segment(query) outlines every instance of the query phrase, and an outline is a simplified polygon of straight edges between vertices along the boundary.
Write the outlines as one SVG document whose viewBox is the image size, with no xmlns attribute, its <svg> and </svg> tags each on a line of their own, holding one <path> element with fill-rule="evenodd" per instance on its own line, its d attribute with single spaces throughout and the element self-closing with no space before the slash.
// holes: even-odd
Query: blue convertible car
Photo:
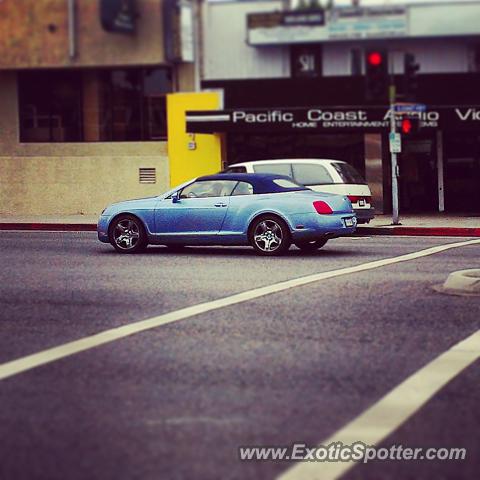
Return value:
<svg viewBox="0 0 480 480">
<path fill-rule="evenodd" d="M 356 227 L 356 218 L 349 200 L 344 196 L 316 192 L 295 183 L 288 177 L 274 174 L 221 174 L 201 177 L 186 183 L 160 196 L 121 202 L 110 205 L 102 212 L 98 225 L 98 237 L 100 241 L 112 244 L 117 251 L 123 253 L 139 252 L 149 244 L 158 244 L 176 247 L 187 245 L 250 245 L 261 255 L 276 255 L 286 252 L 292 243 L 304 250 L 314 250 L 324 245 L 328 239 L 353 233 Z"/>
</svg>

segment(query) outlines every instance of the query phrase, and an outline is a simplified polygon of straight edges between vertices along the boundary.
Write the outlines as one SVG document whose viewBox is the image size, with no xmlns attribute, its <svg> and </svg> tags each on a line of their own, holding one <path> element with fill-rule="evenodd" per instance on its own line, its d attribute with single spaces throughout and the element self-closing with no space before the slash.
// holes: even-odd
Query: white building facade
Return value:
<svg viewBox="0 0 480 480">
<path fill-rule="evenodd" d="M 480 94 L 476 85 L 480 85 L 480 2 L 463 2 L 333 8 L 329 10 L 290 10 L 283 1 L 205 2 L 202 11 L 202 88 L 223 91 L 225 111 L 240 109 L 247 111 L 292 109 L 300 116 L 312 109 L 328 109 L 341 115 L 341 108 L 363 108 L 375 116 L 375 109 L 388 109 L 388 101 L 371 106 L 365 99 L 365 58 L 367 50 L 378 49 L 388 57 L 389 68 L 401 101 L 405 54 L 412 54 L 419 65 L 417 101 L 426 105 L 427 112 L 420 132 L 405 139 L 400 160 L 400 198 L 402 211 L 455 211 L 476 212 L 480 203 L 480 110 Z M 201 130 L 224 133 L 226 140 L 226 162 L 299 156 L 336 157 L 353 163 L 365 176 L 373 191 L 374 202 L 379 211 L 390 211 L 391 175 L 386 127 L 375 129 L 349 125 L 324 128 L 325 124 L 304 122 L 306 128 L 299 128 L 302 122 L 280 126 L 267 122 L 260 125 L 203 125 Z"/>
</svg>

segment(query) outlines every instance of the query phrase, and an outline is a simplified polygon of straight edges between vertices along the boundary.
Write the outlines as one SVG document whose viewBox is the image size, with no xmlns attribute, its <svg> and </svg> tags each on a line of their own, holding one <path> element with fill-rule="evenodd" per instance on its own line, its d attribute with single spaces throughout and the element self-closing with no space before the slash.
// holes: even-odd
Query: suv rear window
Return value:
<svg viewBox="0 0 480 480">
<path fill-rule="evenodd" d="M 255 173 L 269 173 L 283 175 L 292 177 L 291 167 L 290 163 L 264 163 L 262 164 L 254 164 L 253 167 Z"/>
<path fill-rule="evenodd" d="M 319 185 L 334 184 L 332 177 L 324 166 L 312 163 L 292 163 L 293 171 L 293 177 L 296 182 L 306 186 Z"/>
<path fill-rule="evenodd" d="M 333 162 L 332 164 L 336 171 L 338 172 L 344 183 L 351 184 L 366 184 L 366 182 L 363 178 L 357 171 L 354 167 L 347 163 Z"/>
<path fill-rule="evenodd" d="M 246 173 L 246 167 L 240 166 L 236 167 L 229 167 L 219 173 Z"/>
</svg>

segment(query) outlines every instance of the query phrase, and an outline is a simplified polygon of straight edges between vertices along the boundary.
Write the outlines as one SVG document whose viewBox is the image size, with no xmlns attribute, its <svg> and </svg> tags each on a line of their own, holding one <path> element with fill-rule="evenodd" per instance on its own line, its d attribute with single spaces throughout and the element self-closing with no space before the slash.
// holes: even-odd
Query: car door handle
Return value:
<svg viewBox="0 0 480 480">
<path fill-rule="evenodd" d="M 223 203 L 217 203 L 213 205 L 216 207 L 227 207 L 227 204 Z"/>
</svg>

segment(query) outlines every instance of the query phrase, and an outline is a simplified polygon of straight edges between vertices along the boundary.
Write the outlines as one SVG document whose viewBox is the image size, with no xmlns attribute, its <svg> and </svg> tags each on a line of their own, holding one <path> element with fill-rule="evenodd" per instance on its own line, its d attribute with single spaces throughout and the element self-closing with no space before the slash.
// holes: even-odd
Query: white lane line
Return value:
<svg viewBox="0 0 480 480">
<path fill-rule="evenodd" d="M 318 281 L 353 273 L 361 272 L 406 261 L 412 260 L 442 252 L 451 249 L 480 243 L 480 239 L 476 239 L 433 247 L 423 250 L 399 256 L 375 261 L 331 271 L 310 275 L 247 291 L 220 299 L 196 305 L 116 328 L 111 329 L 77 340 L 11 361 L 0 365 L 0 381 L 26 371 L 69 356 L 84 351 L 151 329 L 165 325 L 197 315 L 293 288 Z"/>
<path fill-rule="evenodd" d="M 363 413 L 320 444 L 325 446 L 335 442 L 341 442 L 348 445 L 360 441 L 370 446 L 377 445 L 395 430 L 424 405 L 443 387 L 463 370 L 477 360 L 480 356 L 480 329 L 466 339 L 458 343 L 406 379 Z M 359 463 L 353 462 L 327 462 L 317 463 L 303 462 L 295 465 L 278 477 L 279 480 L 331 480 L 339 478 Z"/>
</svg>

